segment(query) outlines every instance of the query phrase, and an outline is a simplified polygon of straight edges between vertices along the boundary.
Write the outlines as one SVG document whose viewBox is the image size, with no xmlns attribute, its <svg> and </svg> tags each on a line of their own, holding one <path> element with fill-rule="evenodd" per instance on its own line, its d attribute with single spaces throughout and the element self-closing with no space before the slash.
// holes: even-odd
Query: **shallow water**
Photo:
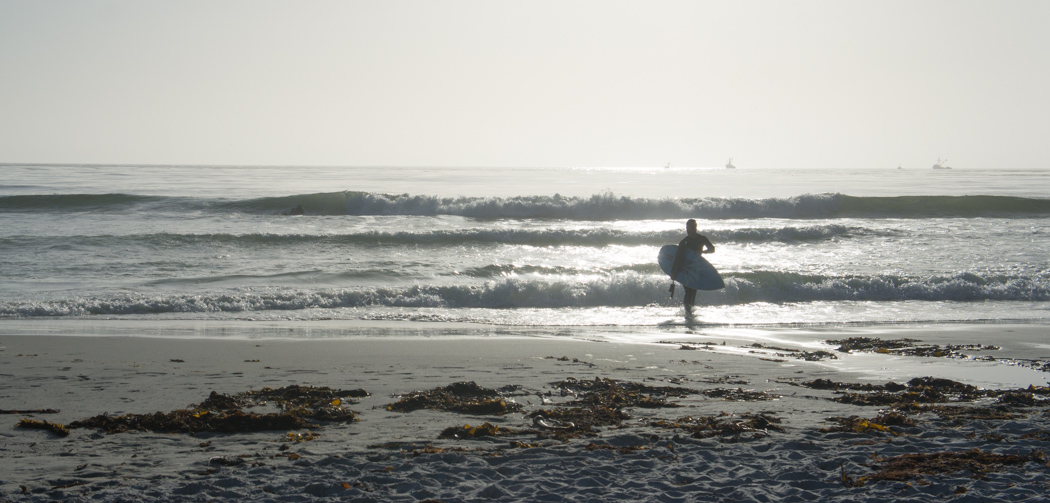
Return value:
<svg viewBox="0 0 1050 503">
<path fill-rule="evenodd" d="M 1041 322 L 1050 319 L 1050 172 L 995 170 L 765 170 L 693 168 L 362 168 L 107 166 L 6 166 L 0 188 L 0 317 L 14 319 L 58 318 L 200 320 L 410 320 L 540 327 L 602 326 L 652 328 L 682 323 L 681 296 L 668 298 L 669 281 L 655 263 L 657 249 L 684 237 L 684 219 L 695 218 L 718 250 L 708 257 L 726 279 L 726 290 L 700 293 L 696 324 L 718 327 L 997 321 Z M 281 215 L 302 204 L 305 216 Z"/>
</svg>

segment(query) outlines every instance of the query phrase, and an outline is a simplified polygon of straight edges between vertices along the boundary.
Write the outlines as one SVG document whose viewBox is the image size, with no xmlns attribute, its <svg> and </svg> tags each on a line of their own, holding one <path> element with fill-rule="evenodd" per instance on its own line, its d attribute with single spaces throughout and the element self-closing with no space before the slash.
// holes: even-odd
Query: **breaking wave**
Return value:
<svg viewBox="0 0 1050 503">
<path fill-rule="evenodd" d="M 452 215 L 480 219 L 552 219 L 598 221 L 683 218 L 718 219 L 781 218 L 787 219 L 866 218 L 989 217 L 1050 216 L 1050 199 L 997 196 L 927 196 L 859 197 L 840 194 L 810 194 L 786 198 L 642 198 L 603 193 L 587 197 L 547 196 L 491 197 L 440 197 L 427 195 L 391 194 L 346 191 L 295 195 L 240 200 L 110 194 L 21 195 L 0 197 L 0 212 L 115 212 L 119 211 L 232 212 L 269 215 L 280 214 L 298 205 L 302 205 L 307 215 L 387 215 L 420 216 Z"/>
<path fill-rule="evenodd" d="M 470 285 L 383 287 L 312 290 L 290 289 L 244 289 L 198 294 L 127 294 L 104 297 L 77 297 L 68 299 L 31 301 L 10 300 L 0 303 L 0 318 L 134 315 L 178 313 L 242 313 L 381 306 L 415 308 L 481 308 L 502 309 L 525 308 L 636 307 L 676 304 L 666 295 L 668 281 L 664 276 L 625 272 L 602 278 L 579 281 L 505 279 Z M 909 277 L 888 275 L 831 277 L 761 271 L 726 275 L 726 287 L 723 291 L 701 292 L 701 302 L 706 305 L 730 305 L 754 303 L 790 303 L 828 301 L 1050 301 L 1050 272 L 1036 277 L 980 276 L 968 273 L 949 276 Z"/>
<path fill-rule="evenodd" d="M 631 231 L 599 228 L 595 229 L 468 229 L 419 232 L 391 232 L 373 231 L 343 234 L 303 234 L 253 233 L 245 234 L 211 233 L 192 234 L 172 233 L 82 236 L 62 237 L 64 246 L 81 246 L 105 248 L 111 246 L 139 246 L 161 249 L 167 247 L 198 246 L 234 246 L 242 248 L 308 246 L 404 246 L 511 245 L 540 246 L 583 246 L 600 247 L 612 245 L 637 246 L 657 246 L 681 240 L 682 232 L 678 230 L 656 231 Z M 894 230 L 832 224 L 807 226 L 763 227 L 704 231 L 706 236 L 720 243 L 794 243 L 815 242 L 871 236 L 882 237 L 897 235 Z M 54 237 L 9 236 L 0 238 L 0 243 L 10 246 L 54 246 Z"/>
</svg>

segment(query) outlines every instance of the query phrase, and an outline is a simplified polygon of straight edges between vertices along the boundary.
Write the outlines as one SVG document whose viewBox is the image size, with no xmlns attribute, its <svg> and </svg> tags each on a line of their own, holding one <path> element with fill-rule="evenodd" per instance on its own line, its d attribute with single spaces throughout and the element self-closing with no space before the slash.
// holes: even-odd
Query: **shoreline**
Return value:
<svg viewBox="0 0 1050 503">
<path fill-rule="evenodd" d="M 58 409 L 56 414 L 0 414 L 0 501 L 207 499 L 413 501 L 523 500 L 588 501 L 617 498 L 687 501 L 713 492 L 726 501 L 882 500 L 889 498 L 918 501 L 958 496 L 1038 501 L 1044 496 L 1050 479 L 1046 463 L 1030 462 L 975 477 L 969 471 L 920 474 L 904 481 L 875 481 L 876 459 L 925 452 L 965 453 L 975 449 L 992 456 L 1021 455 L 1050 448 L 1050 438 L 1031 436 L 1050 429 L 1046 396 L 1036 393 L 1030 405 L 1009 404 L 993 397 L 928 405 L 1010 411 L 1010 419 L 947 418 L 937 409 L 906 412 L 915 425 L 824 432 L 840 426 L 830 418 L 858 417 L 873 423 L 889 408 L 836 402 L 846 391 L 804 386 L 820 380 L 882 386 L 878 373 L 853 362 L 872 357 L 894 365 L 900 385 L 941 367 L 969 369 L 964 361 L 864 353 L 828 362 L 747 353 L 743 340 L 761 340 L 767 351 L 774 343 L 811 344 L 813 334 L 790 330 L 757 334 L 704 331 L 663 335 L 667 343 L 546 337 L 455 335 L 442 336 L 362 337 L 347 339 L 259 339 L 0 335 L 0 410 Z M 101 415 L 166 413 L 204 402 L 213 390 L 222 396 L 292 385 L 366 390 L 370 395 L 348 401 L 358 421 L 350 423 L 320 422 L 307 438 L 302 430 L 219 433 L 104 432 L 76 427 L 68 437 L 15 426 L 23 417 L 64 424 Z M 533 414 L 546 409 L 567 410 L 585 394 L 582 388 L 567 389 L 555 383 L 604 381 L 691 390 L 667 399 L 675 407 L 622 406 L 625 418 L 564 441 L 552 438 Z M 400 412 L 387 408 L 404 395 L 471 381 L 522 407 L 520 411 L 498 415 L 428 410 Z M 699 437 L 678 427 L 687 417 L 741 424 L 764 417 L 761 429 Z M 443 430 L 487 423 L 517 434 L 487 438 L 441 439 Z M 963 334 L 913 327 L 890 335 L 940 341 L 977 336 L 988 331 L 968 330 Z M 1010 325 L 1014 342 L 1002 351 L 1016 351 L 1037 340 L 1043 327 Z M 703 339 L 725 341 L 732 351 L 680 348 Z M 837 328 L 818 335 L 853 336 L 862 331 Z M 1025 369 L 1040 378 L 1049 374 Z"/>
<path fill-rule="evenodd" d="M 0 345 L 6 337 L 68 337 L 260 342 L 287 341 L 319 341 L 514 340 L 528 340 L 548 344 L 558 341 L 602 342 L 646 346 L 672 346 L 756 358 L 782 359 L 857 374 L 864 380 L 906 379 L 920 374 L 957 380 L 982 387 L 1005 388 L 1046 385 L 1050 380 L 1050 322 L 1036 321 L 930 323 L 916 322 L 886 324 L 738 325 L 677 324 L 654 326 L 526 326 L 391 320 L 303 320 L 274 321 L 224 320 L 157 320 L 36 319 L 30 320 L 0 320 Z M 916 345 L 960 348 L 943 357 L 908 356 L 859 351 L 844 353 L 828 342 L 856 337 L 887 340 L 911 339 Z M 829 352 L 833 356 L 805 362 L 799 354 L 817 351 Z M 972 346 L 991 346 L 995 349 L 976 349 Z"/>
</svg>

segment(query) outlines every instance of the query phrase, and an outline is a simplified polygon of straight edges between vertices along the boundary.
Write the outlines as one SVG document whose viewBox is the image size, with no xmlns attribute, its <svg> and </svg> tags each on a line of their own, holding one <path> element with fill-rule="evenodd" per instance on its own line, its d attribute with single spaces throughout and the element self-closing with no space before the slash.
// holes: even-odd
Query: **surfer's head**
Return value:
<svg viewBox="0 0 1050 503">
<path fill-rule="evenodd" d="M 695 219 L 689 219 L 686 224 L 687 232 L 691 234 L 696 233 L 697 229 L 697 223 Z"/>
</svg>

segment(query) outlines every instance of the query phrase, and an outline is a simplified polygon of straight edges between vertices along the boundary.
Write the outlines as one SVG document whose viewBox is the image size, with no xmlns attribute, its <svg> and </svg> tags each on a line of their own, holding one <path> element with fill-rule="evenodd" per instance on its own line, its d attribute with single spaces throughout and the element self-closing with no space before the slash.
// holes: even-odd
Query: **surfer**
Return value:
<svg viewBox="0 0 1050 503">
<path fill-rule="evenodd" d="M 689 219 L 686 224 L 687 235 L 684 239 L 680 241 L 670 273 L 672 280 L 676 277 L 679 270 L 684 264 L 686 256 L 684 250 L 690 250 L 700 255 L 704 253 L 713 253 L 716 249 L 709 239 L 697 232 L 697 222 L 693 219 Z M 687 315 L 691 315 L 696 295 L 697 290 L 693 288 L 683 285 L 685 292 L 683 302 Z M 674 295 L 674 283 L 673 280 L 670 289 L 671 294 Z"/>
</svg>

